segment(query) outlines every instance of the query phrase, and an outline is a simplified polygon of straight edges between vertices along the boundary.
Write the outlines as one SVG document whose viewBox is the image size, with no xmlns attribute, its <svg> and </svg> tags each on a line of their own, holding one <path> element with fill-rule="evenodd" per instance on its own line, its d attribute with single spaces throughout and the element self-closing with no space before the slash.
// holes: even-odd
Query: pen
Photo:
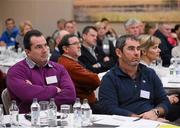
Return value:
<svg viewBox="0 0 180 128">
<path fill-rule="evenodd" d="M 142 117 L 142 116 L 138 118 L 133 120 L 133 121 L 137 121 L 143 118 Z"/>
</svg>

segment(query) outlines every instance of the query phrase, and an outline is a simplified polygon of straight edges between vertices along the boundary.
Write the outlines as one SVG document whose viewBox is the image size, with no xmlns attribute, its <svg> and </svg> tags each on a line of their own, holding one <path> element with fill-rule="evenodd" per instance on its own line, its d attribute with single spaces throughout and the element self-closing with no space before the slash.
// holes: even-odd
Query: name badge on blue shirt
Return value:
<svg viewBox="0 0 180 128">
<path fill-rule="evenodd" d="M 46 80 L 47 84 L 51 84 L 59 82 L 57 81 L 57 77 L 55 76 L 48 76 L 50 77 L 46 77 Z"/>
<path fill-rule="evenodd" d="M 150 92 L 149 91 L 141 90 L 140 92 L 140 96 L 141 98 L 150 99 Z"/>
<path fill-rule="evenodd" d="M 11 37 L 10 39 L 13 43 L 15 40 L 15 38 Z"/>
</svg>

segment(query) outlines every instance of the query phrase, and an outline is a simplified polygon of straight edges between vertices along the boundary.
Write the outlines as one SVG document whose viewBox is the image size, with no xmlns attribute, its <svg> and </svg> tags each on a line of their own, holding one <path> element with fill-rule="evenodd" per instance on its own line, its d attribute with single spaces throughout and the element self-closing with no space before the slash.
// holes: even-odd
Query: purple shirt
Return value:
<svg viewBox="0 0 180 128">
<path fill-rule="evenodd" d="M 7 87 L 11 97 L 11 99 L 17 100 L 16 101 L 20 110 L 20 113 L 26 113 L 30 112 L 30 106 L 32 103 L 33 98 L 37 98 L 39 102 L 40 101 L 45 100 L 49 102 L 50 98 L 55 98 L 55 101 L 58 108 L 59 108 L 61 104 L 73 104 L 75 100 L 76 97 L 74 85 L 70 77 L 65 68 L 61 65 L 50 61 L 43 67 L 39 67 L 28 62 L 29 61 L 27 58 L 19 62 L 10 68 L 7 74 Z M 55 80 L 57 77 L 57 82 L 51 82 L 48 84 L 47 78 L 51 76 L 54 76 Z M 58 93 L 56 87 L 60 87 L 61 91 L 62 92 Z M 27 83 L 26 80 L 29 80 L 32 84 L 32 85 Z"/>
</svg>

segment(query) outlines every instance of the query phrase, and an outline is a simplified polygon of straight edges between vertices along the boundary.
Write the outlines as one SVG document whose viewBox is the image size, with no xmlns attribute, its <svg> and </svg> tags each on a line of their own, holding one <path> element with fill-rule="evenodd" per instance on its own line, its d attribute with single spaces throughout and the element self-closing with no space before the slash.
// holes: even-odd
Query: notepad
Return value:
<svg viewBox="0 0 180 128">
<path fill-rule="evenodd" d="M 161 124 L 159 128 L 180 128 L 180 126 L 177 126 L 169 124 L 162 124 L 162 126 Z"/>
</svg>

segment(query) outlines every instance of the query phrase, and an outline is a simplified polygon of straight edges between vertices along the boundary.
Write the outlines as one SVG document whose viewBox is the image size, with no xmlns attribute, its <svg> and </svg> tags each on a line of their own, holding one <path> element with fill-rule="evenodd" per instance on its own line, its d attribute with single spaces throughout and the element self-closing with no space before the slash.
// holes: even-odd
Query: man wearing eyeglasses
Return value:
<svg viewBox="0 0 180 128">
<path fill-rule="evenodd" d="M 29 113 L 30 111 L 30 105 L 32 104 L 33 98 L 37 98 L 39 102 L 40 101 L 45 100 L 49 102 L 50 98 L 54 98 L 57 106 L 59 106 L 62 104 L 73 104 L 75 100 L 76 95 L 75 93 L 75 89 L 72 81 L 68 73 L 64 67 L 63 66 L 48 60 L 48 48 L 47 43 L 44 37 L 40 31 L 36 30 L 31 30 L 25 34 L 24 40 L 24 44 L 25 50 L 27 57 L 10 68 L 7 74 L 7 87 L 11 97 L 11 99 L 16 100 L 18 106 L 20 110 L 20 113 Z"/>
<path fill-rule="evenodd" d="M 94 113 L 95 109 L 95 107 L 96 99 L 94 91 L 100 85 L 100 81 L 97 74 L 96 74 L 85 68 L 79 63 L 78 58 L 81 54 L 81 45 L 78 38 L 74 35 L 65 35 L 61 41 L 61 44 L 58 46 L 61 53 L 61 55 L 58 61 L 58 63 L 62 64 L 66 68 L 72 79 L 74 83 L 76 91 L 77 97 L 79 97 L 81 101 L 86 98 L 87 98 L 90 105 Z"/>
</svg>

